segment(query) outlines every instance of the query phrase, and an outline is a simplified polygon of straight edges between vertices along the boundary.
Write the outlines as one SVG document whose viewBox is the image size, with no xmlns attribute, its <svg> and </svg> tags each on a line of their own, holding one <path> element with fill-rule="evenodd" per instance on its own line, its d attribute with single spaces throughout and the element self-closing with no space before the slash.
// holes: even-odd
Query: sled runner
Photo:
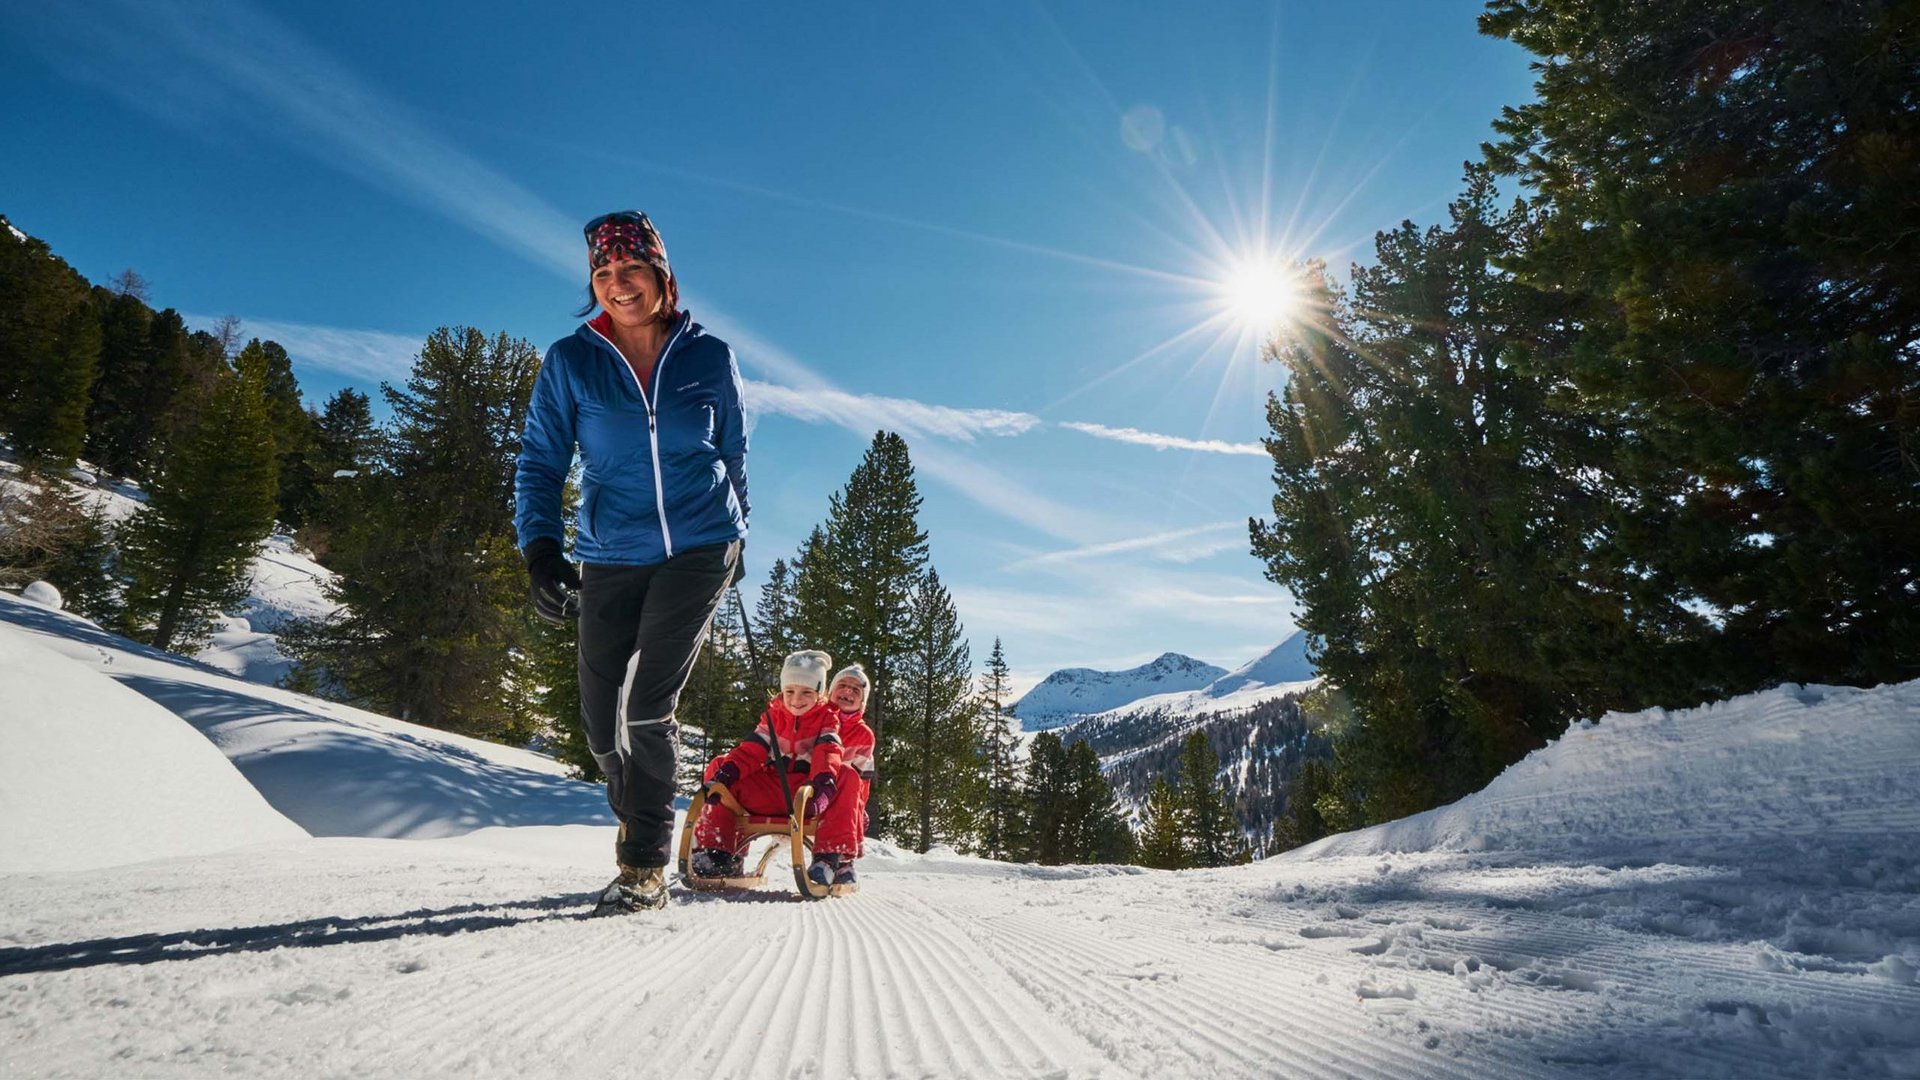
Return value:
<svg viewBox="0 0 1920 1080">
<path fill-rule="evenodd" d="M 820 899 L 857 892 L 857 886 L 823 886 L 810 881 L 807 874 L 818 819 L 806 820 L 805 809 L 812 796 L 811 785 L 803 785 L 794 792 L 789 815 L 752 815 L 737 800 L 727 786 L 716 781 L 703 786 L 688 809 L 679 840 L 677 856 L 678 869 L 687 886 L 699 892 L 757 888 L 764 884 L 767 869 L 782 846 L 778 837 L 787 838 L 794 878 L 802 899 Z M 709 794 L 718 795 L 722 806 L 737 815 L 739 834 L 748 848 L 761 837 L 776 837 L 751 864 L 743 858 L 741 876 L 707 877 L 694 874 L 692 856 L 695 826 Z"/>
</svg>

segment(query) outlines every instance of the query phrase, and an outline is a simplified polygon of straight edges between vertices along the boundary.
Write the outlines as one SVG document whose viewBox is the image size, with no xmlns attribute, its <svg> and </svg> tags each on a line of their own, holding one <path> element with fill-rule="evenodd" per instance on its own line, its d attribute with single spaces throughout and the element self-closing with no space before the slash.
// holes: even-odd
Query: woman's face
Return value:
<svg viewBox="0 0 1920 1080">
<path fill-rule="evenodd" d="M 662 301 L 660 286 L 654 265 L 637 259 L 614 260 L 594 271 L 591 280 L 595 297 L 602 308 L 610 314 L 615 323 L 623 327 L 634 328 L 647 324 L 658 316 Z"/>
</svg>

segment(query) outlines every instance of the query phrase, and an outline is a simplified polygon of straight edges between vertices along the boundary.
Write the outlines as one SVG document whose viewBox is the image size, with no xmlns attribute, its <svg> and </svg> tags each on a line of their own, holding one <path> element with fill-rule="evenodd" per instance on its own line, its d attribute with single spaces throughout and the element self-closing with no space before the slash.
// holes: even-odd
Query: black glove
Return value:
<svg viewBox="0 0 1920 1080">
<path fill-rule="evenodd" d="M 531 583 L 531 593 L 536 612 L 542 619 L 556 626 L 564 626 L 579 615 L 577 593 L 581 586 L 581 579 L 573 564 L 563 556 L 559 541 L 543 536 L 529 543 L 524 551 Z"/>
</svg>

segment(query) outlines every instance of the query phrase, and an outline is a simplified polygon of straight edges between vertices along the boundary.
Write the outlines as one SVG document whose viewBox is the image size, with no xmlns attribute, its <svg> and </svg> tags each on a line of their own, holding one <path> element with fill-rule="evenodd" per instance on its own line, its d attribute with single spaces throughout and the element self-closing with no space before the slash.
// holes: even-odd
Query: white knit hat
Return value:
<svg viewBox="0 0 1920 1080">
<path fill-rule="evenodd" d="M 859 683 L 862 689 L 863 698 L 871 691 L 871 681 L 861 665 L 857 662 L 847 666 L 835 674 L 828 684 L 829 687 L 836 686 L 841 679 L 851 677 Z"/>
<path fill-rule="evenodd" d="M 801 650 L 789 654 L 784 660 L 781 673 L 781 686 L 809 686 L 818 693 L 824 693 L 827 685 L 827 674 L 833 660 L 828 653 L 817 650 Z"/>
</svg>

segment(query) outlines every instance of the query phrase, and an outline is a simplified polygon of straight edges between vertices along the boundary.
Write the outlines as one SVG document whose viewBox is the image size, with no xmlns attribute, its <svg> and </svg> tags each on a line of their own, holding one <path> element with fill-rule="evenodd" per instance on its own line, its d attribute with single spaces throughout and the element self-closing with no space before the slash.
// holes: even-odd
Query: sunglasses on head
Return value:
<svg viewBox="0 0 1920 1080">
<path fill-rule="evenodd" d="M 651 229 L 650 219 L 643 212 L 632 210 L 625 210 L 603 214 L 587 222 L 582 232 L 589 237 L 597 230 L 608 224 L 616 223 L 637 225 Z"/>
</svg>

